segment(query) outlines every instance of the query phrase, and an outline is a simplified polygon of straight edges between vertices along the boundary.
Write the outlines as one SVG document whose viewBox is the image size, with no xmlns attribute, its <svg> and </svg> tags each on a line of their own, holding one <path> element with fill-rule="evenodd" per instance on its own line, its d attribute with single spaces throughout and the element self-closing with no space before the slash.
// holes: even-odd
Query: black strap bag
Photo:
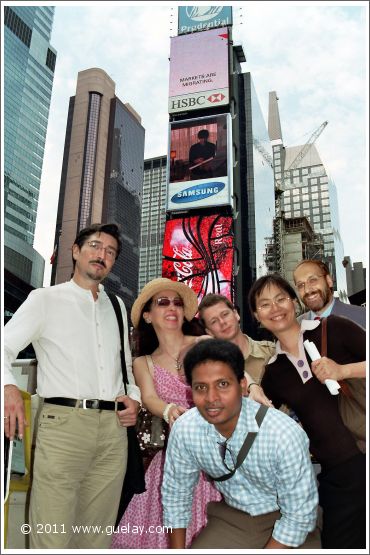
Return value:
<svg viewBox="0 0 370 555">
<path fill-rule="evenodd" d="M 230 479 L 234 475 L 236 471 L 241 465 L 245 459 L 255 440 L 257 436 L 258 432 L 248 432 L 246 437 L 240 450 L 237 457 L 235 468 L 231 471 L 221 476 L 217 477 L 213 477 L 209 475 L 206 475 L 209 481 L 224 481 Z M 255 420 L 260 428 L 268 409 L 268 407 L 264 405 L 261 405 L 258 410 L 255 416 Z"/>
<path fill-rule="evenodd" d="M 116 524 L 117 527 L 124 513 L 134 494 L 140 494 L 146 491 L 145 480 L 145 475 L 142 454 L 137 436 L 135 425 L 127 427 L 128 449 L 127 467 L 122 489 Z M 116 315 L 120 333 L 121 343 L 121 364 L 125 391 L 127 396 L 127 387 L 128 381 L 124 348 L 124 330 L 122 314 L 118 299 L 114 294 L 107 293 L 112 304 Z"/>
</svg>

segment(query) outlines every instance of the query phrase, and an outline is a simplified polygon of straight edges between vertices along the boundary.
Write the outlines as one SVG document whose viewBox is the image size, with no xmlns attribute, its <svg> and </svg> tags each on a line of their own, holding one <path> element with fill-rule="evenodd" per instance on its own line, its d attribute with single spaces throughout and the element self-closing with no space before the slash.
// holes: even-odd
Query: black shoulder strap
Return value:
<svg viewBox="0 0 370 555">
<path fill-rule="evenodd" d="M 248 432 L 244 442 L 238 454 L 235 467 L 233 471 L 223 475 L 217 478 L 211 478 L 212 480 L 217 481 L 224 481 L 232 477 L 235 473 L 237 469 L 242 464 L 251 448 L 254 441 L 258 433 L 259 432 Z M 267 405 L 261 405 L 257 412 L 255 416 L 256 421 L 259 427 L 260 427 L 262 423 L 268 409 Z"/>
<path fill-rule="evenodd" d="M 126 384 L 128 384 L 127 370 L 126 365 L 124 347 L 124 327 L 121 308 L 118 300 L 115 294 L 110 293 L 106 292 L 113 306 L 117 319 L 120 334 L 121 346 L 120 352 L 121 358 L 121 364 L 123 379 L 126 394 L 127 396 L 127 389 Z"/>
</svg>

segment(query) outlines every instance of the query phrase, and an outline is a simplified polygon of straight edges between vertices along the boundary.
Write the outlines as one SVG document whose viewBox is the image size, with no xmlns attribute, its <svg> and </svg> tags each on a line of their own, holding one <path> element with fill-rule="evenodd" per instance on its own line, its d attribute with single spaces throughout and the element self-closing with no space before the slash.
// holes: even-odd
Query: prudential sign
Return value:
<svg viewBox="0 0 370 555">
<path fill-rule="evenodd" d="M 178 9 L 178 34 L 192 33 L 193 32 L 207 30 L 218 27 L 224 27 L 232 25 L 232 10 L 231 6 L 227 7 L 221 6 L 180 6 Z"/>
</svg>

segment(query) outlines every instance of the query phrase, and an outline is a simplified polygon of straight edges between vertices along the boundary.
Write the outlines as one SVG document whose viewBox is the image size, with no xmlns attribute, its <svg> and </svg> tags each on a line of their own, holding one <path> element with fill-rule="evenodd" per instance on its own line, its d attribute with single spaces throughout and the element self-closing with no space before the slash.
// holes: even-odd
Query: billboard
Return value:
<svg viewBox="0 0 370 555">
<path fill-rule="evenodd" d="M 190 33 L 198 31 L 204 31 L 212 28 L 221 27 L 232 25 L 232 6 L 201 6 L 178 6 L 178 34 Z"/>
<path fill-rule="evenodd" d="M 168 172 L 167 199 L 166 207 L 167 211 L 175 211 L 225 205 L 232 205 L 232 153 L 231 120 L 230 114 L 221 114 L 216 116 L 170 122 L 168 162 L 169 166 Z"/>
<path fill-rule="evenodd" d="M 185 282 L 197 294 L 199 302 L 206 293 L 215 293 L 224 295 L 233 301 L 234 292 L 233 273 L 234 247 L 233 218 L 229 216 L 221 216 L 217 214 L 205 216 L 196 216 L 181 218 L 176 218 L 166 222 L 163 247 L 162 276 L 177 281 Z"/>
<path fill-rule="evenodd" d="M 228 57 L 228 28 L 222 28 L 184 36 L 171 37 L 170 62 L 169 93 L 168 110 L 170 114 L 197 109 L 212 108 L 229 104 L 229 80 Z"/>
</svg>

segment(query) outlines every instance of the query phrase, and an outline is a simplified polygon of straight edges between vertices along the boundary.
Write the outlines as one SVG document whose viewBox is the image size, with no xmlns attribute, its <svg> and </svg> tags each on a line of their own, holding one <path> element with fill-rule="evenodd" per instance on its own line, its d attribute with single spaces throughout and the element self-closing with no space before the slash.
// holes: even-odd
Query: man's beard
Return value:
<svg viewBox="0 0 370 555">
<path fill-rule="evenodd" d="M 307 300 L 308 295 L 305 295 L 303 299 L 304 304 L 311 310 L 315 312 L 319 311 L 331 301 L 332 296 L 330 288 L 327 285 L 324 290 L 319 290 L 319 289 L 315 291 L 310 293 L 310 295 L 314 293 L 319 295 L 319 298 L 314 301 Z"/>
</svg>

